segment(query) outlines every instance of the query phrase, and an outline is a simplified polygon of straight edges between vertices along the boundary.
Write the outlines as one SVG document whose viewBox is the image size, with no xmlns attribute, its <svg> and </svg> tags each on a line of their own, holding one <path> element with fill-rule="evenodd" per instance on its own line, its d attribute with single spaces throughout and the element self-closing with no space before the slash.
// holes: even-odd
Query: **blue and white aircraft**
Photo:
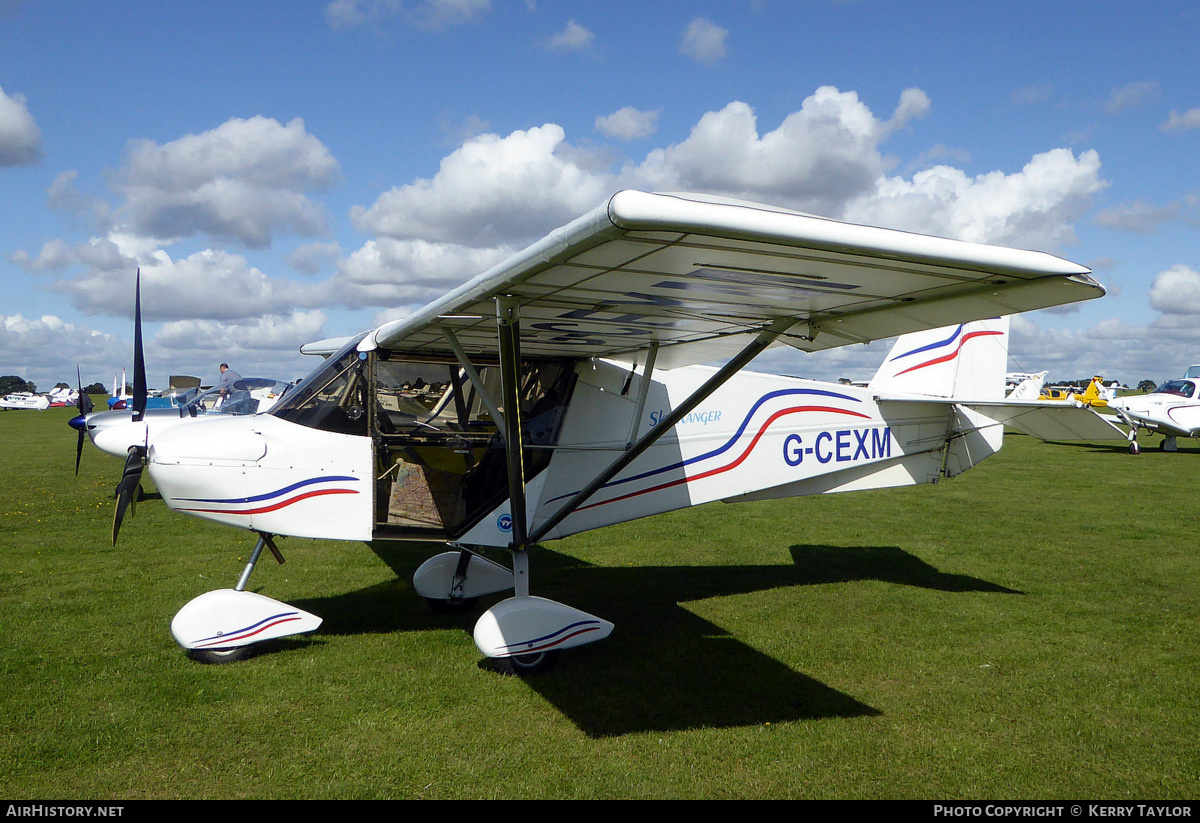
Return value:
<svg viewBox="0 0 1200 823">
<path fill-rule="evenodd" d="M 178 644 L 207 661 L 235 659 L 257 641 L 316 629 L 319 617 L 244 589 L 262 550 L 278 535 L 361 540 L 445 540 L 450 549 L 426 562 L 415 574 L 415 591 L 444 607 L 511 590 L 479 618 L 473 634 L 479 652 L 507 671 L 532 672 L 561 650 L 604 639 L 614 626 L 602 618 L 530 593 L 528 548 L 541 541 L 710 501 L 735 502 L 929 483 L 959 474 L 1001 448 L 1008 314 L 1102 296 L 1087 268 L 1047 254 L 980 245 L 843 223 L 761 205 L 705 197 L 626 191 L 415 314 L 348 339 L 303 348 L 329 357 L 267 414 L 202 420 L 161 433 L 148 447 L 147 468 L 169 508 L 258 533 L 259 541 L 236 587 L 202 594 L 178 612 L 171 627 Z M 743 371 L 760 351 L 784 344 L 807 352 L 900 336 L 872 383 L 863 388 Z M 511 552 L 511 569 L 482 556 L 494 548 Z"/>
</svg>

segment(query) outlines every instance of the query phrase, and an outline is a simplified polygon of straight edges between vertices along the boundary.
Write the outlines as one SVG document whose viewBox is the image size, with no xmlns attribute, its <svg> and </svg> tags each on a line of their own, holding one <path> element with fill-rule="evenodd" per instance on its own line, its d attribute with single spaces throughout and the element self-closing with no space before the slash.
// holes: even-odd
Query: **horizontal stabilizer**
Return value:
<svg viewBox="0 0 1200 823">
<path fill-rule="evenodd" d="M 1128 440 L 1127 435 L 1107 416 L 1099 414 L 1086 406 L 1063 402 L 957 401 L 957 404 L 973 410 L 1016 431 L 1047 441 L 1064 442 Z M 936 402 L 928 400 L 880 397 L 880 402 Z"/>
</svg>

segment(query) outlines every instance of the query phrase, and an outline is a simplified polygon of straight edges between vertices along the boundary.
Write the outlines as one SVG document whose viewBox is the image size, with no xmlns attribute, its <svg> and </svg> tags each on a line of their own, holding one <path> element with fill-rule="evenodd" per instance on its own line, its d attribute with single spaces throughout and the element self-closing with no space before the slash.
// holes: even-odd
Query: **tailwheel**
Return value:
<svg viewBox="0 0 1200 823">
<path fill-rule="evenodd" d="M 526 677 L 539 674 L 548 671 L 556 665 L 558 658 L 558 650 L 549 650 L 544 652 L 490 659 L 491 666 L 497 671 L 506 675 Z"/>
<path fill-rule="evenodd" d="M 188 650 L 188 656 L 201 664 L 226 664 L 241 661 L 253 655 L 253 645 L 247 645 L 223 650 L 207 649 L 196 649 Z"/>
</svg>

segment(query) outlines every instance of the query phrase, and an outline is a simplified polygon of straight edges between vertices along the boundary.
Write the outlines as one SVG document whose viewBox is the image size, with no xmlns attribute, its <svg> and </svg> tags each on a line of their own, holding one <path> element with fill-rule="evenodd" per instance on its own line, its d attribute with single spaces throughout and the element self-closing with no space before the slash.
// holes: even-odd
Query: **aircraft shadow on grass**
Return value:
<svg viewBox="0 0 1200 823">
<path fill-rule="evenodd" d="M 604 645 L 574 649 L 564 655 L 555 669 L 525 681 L 587 734 L 596 738 L 640 732 L 757 725 L 797 720 L 875 716 L 881 712 L 769 657 L 680 605 L 684 602 L 763 591 L 782 587 L 876 580 L 954 593 L 987 592 L 1016 594 L 1020 592 L 968 576 L 943 573 L 896 547 L 791 546 L 792 565 L 768 566 L 675 566 L 624 568 L 597 567 L 540 546 L 533 549 L 537 554 L 538 589 L 548 597 L 565 598 L 616 623 L 618 628 Z M 323 616 L 322 635 L 460 629 L 469 636 L 482 607 L 448 615 L 434 615 L 406 583 L 425 554 L 407 547 L 373 545 L 373 549 L 397 574 L 397 580 L 342 595 L 296 603 Z M 301 640 L 283 646 L 304 645 Z"/>
</svg>

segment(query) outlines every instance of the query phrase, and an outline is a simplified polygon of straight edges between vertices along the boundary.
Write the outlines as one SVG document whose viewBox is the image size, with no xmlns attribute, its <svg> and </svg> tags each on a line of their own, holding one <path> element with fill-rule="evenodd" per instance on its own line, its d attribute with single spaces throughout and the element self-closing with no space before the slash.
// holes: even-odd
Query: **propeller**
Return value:
<svg viewBox="0 0 1200 823">
<path fill-rule="evenodd" d="M 77 406 L 78 416 L 68 423 L 78 431 L 75 475 L 78 476 L 86 432 L 86 416 L 91 413 L 94 405 L 89 395 L 83 393 L 80 370 L 77 364 Z"/>
<path fill-rule="evenodd" d="M 121 479 L 115 491 L 116 502 L 113 525 L 112 540 L 115 547 L 120 527 L 127 509 L 131 515 L 135 515 L 136 501 L 140 494 L 140 481 L 148 449 L 146 445 L 130 447 Z M 133 400 L 133 422 L 141 422 L 144 416 L 148 394 L 142 336 L 140 297 L 140 268 L 137 273 L 135 288 L 134 373 Z"/>
<path fill-rule="evenodd" d="M 122 477 L 117 486 L 115 494 L 116 500 L 112 536 L 112 544 L 116 545 L 119 530 L 127 508 L 131 516 L 135 514 L 136 502 L 140 494 L 140 481 L 144 466 L 144 460 L 146 453 L 146 446 L 132 446 L 129 450 L 124 466 Z"/>
</svg>

